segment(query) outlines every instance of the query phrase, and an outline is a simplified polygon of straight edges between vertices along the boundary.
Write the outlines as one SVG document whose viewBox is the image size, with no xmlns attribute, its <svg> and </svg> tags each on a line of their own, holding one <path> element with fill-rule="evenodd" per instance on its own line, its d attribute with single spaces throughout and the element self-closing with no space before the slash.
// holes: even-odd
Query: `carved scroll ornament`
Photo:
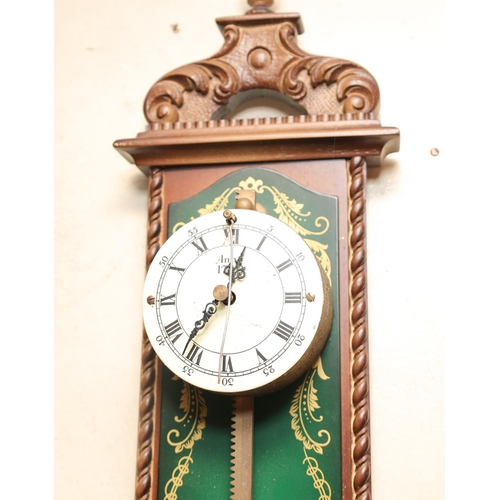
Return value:
<svg viewBox="0 0 500 500">
<path fill-rule="evenodd" d="M 223 29 L 224 44 L 220 51 L 210 58 L 186 65 L 167 73 L 154 84 L 147 95 L 144 104 L 144 113 L 150 125 L 168 122 L 210 120 L 217 111 L 227 103 L 231 97 L 246 91 L 253 91 L 250 96 L 258 96 L 259 91 L 272 91 L 301 107 L 309 114 L 373 112 L 379 103 L 379 90 L 376 81 L 369 72 L 357 64 L 343 59 L 311 55 L 297 47 L 296 40 L 300 27 L 298 15 L 254 14 L 248 12 L 246 16 L 219 19 L 218 23 Z"/>
</svg>

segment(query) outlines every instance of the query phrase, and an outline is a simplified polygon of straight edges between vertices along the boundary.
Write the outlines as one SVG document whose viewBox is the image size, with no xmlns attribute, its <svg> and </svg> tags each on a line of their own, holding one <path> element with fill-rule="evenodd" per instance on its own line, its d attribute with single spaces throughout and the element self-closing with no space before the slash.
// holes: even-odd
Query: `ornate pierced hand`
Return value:
<svg viewBox="0 0 500 500">
<path fill-rule="evenodd" d="M 246 248 L 244 247 L 240 255 L 236 260 L 233 269 L 233 274 L 232 283 L 233 285 L 236 279 L 241 280 L 245 279 L 246 273 L 246 268 L 242 264 Z M 224 268 L 224 274 L 229 277 L 230 275 L 230 264 Z"/>
<path fill-rule="evenodd" d="M 214 300 L 208 303 L 205 307 L 202 313 L 203 314 L 202 318 L 195 322 L 194 327 L 190 334 L 182 354 L 184 355 L 189 344 L 196 336 L 206 325 L 212 316 L 217 312 L 219 303 L 227 301 L 228 293 L 227 287 L 223 285 L 217 285 L 213 291 Z"/>
</svg>

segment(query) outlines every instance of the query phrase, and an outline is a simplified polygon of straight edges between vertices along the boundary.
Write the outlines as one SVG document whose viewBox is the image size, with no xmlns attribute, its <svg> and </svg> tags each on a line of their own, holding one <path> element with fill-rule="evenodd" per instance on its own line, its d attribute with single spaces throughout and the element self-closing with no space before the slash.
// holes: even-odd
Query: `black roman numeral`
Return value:
<svg viewBox="0 0 500 500">
<path fill-rule="evenodd" d="M 277 335 L 286 341 L 289 339 L 294 329 L 295 328 L 291 326 L 282 321 L 280 321 L 273 333 Z"/>
<path fill-rule="evenodd" d="M 230 356 L 226 355 L 223 355 L 222 360 L 222 371 L 225 372 L 234 372 L 232 361 Z"/>
<path fill-rule="evenodd" d="M 198 245 L 194 240 L 192 243 L 198 250 L 201 254 L 202 253 L 207 250 L 207 247 L 203 239 L 203 237 L 200 237 L 197 241 L 201 243 L 202 246 Z"/>
<path fill-rule="evenodd" d="M 257 247 L 257 250 L 260 251 L 260 249 L 265 241 L 267 237 L 268 236 L 264 236 Z"/>
<path fill-rule="evenodd" d="M 182 328 L 179 322 L 179 320 L 174 320 L 173 322 L 168 325 L 164 327 L 167 335 L 169 336 L 172 343 L 175 343 L 182 335 Z"/>
<path fill-rule="evenodd" d="M 232 228 L 233 239 L 233 243 L 235 244 L 239 244 L 239 228 Z M 227 240 L 229 243 L 229 228 L 227 227 L 223 229 Z"/>
<path fill-rule="evenodd" d="M 301 302 L 301 292 L 285 292 L 285 304 L 288 303 L 292 304 L 296 303 L 300 304 Z"/>
<path fill-rule="evenodd" d="M 171 270 L 175 270 L 182 274 L 185 270 L 185 268 L 175 267 L 176 266 L 172 266 L 168 269 Z"/>
<path fill-rule="evenodd" d="M 254 349 L 256 350 L 256 353 L 259 359 L 259 363 L 260 365 L 262 360 L 262 363 L 265 363 L 267 360 L 258 349 Z"/>
<path fill-rule="evenodd" d="M 289 259 L 277 266 L 277 269 L 280 273 L 292 265 L 292 261 Z"/>
<path fill-rule="evenodd" d="M 203 353 L 203 351 L 198 345 L 194 344 L 192 344 L 191 348 L 188 352 L 186 356 L 186 358 L 195 363 L 198 365 L 200 365 L 201 358 Z"/>
<path fill-rule="evenodd" d="M 176 296 L 175 293 L 174 294 L 167 296 L 161 296 L 160 303 L 161 306 L 166 305 L 175 305 Z"/>
</svg>

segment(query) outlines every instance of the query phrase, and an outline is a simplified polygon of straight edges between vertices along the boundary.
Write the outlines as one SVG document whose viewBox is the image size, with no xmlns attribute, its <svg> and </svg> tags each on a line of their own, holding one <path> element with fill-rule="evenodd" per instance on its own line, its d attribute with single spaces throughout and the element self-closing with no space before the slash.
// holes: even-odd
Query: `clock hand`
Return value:
<svg viewBox="0 0 500 500">
<path fill-rule="evenodd" d="M 195 322 L 194 327 L 189 336 L 189 338 L 183 351 L 182 354 L 183 356 L 189 344 L 195 337 L 206 325 L 212 316 L 217 312 L 219 303 L 221 302 L 226 305 L 228 304 L 228 287 L 221 285 L 217 285 L 213 291 L 214 300 L 208 303 L 203 311 L 203 317 L 199 320 Z M 233 293 L 231 302 L 234 302 L 235 298 Z"/>
<path fill-rule="evenodd" d="M 242 280 L 246 277 L 246 267 L 243 267 L 242 264 L 246 247 L 244 247 L 240 255 L 236 261 L 234 266 L 232 284 L 237 279 Z M 224 269 L 224 274 L 229 277 L 230 269 L 230 265 L 227 265 Z"/>
<path fill-rule="evenodd" d="M 233 401 L 232 433 L 231 442 L 231 491 L 230 500 L 252 500 L 253 465 L 253 430 L 254 414 L 253 410 L 254 404 L 252 396 L 234 396 Z M 228 293 L 232 294 L 231 288 L 236 279 L 243 280 L 246 275 L 245 268 L 242 264 L 246 248 L 245 246 L 233 265 L 233 240 L 232 233 L 230 229 L 230 264 L 224 268 L 224 274 L 229 276 Z M 230 300 L 227 305 L 225 324 L 220 354 L 218 383 L 220 383 L 222 367 L 222 354 L 224 350 L 224 344 L 228 326 L 230 305 Z M 224 213 L 230 227 L 235 222 L 230 211 Z"/>
<path fill-rule="evenodd" d="M 232 285 L 234 281 L 233 272 L 233 250 L 234 246 L 232 226 L 235 224 L 236 218 L 230 210 L 226 210 L 223 214 L 229 227 L 230 255 L 228 269 L 229 282 L 228 283 L 228 300 L 222 340 L 220 349 L 219 358 L 218 383 L 221 384 L 221 377 L 223 358 L 224 346 L 228 327 L 230 310 L 232 299 Z M 240 256 L 241 260 L 244 252 L 245 248 Z M 226 275 L 226 270 L 223 271 Z"/>
<path fill-rule="evenodd" d="M 189 336 L 189 338 L 182 353 L 184 355 L 189 344 L 195 337 L 206 325 L 212 316 L 217 312 L 219 301 L 216 297 L 214 300 L 208 303 L 203 311 L 203 317 L 199 320 L 195 322 L 194 327 Z M 215 291 L 218 287 L 214 288 L 214 294 L 215 296 Z"/>
<path fill-rule="evenodd" d="M 230 500 L 252 500 L 253 462 L 253 396 L 237 396 L 233 398 L 234 408 L 233 406 L 231 449 L 231 493 Z M 224 270 L 224 274 L 229 276 L 228 289 L 228 296 L 232 297 L 232 285 L 236 279 L 241 280 L 246 276 L 245 268 L 242 264 L 246 248 L 245 246 L 233 267 L 233 234 L 231 227 L 236 221 L 236 217 L 227 209 L 223 214 L 230 228 L 229 232 L 230 250 L 230 263 Z M 228 300 L 223 336 L 220 352 L 218 382 L 221 382 L 222 361 L 224 349 L 224 345 L 228 327 L 231 300 Z"/>
</svg>

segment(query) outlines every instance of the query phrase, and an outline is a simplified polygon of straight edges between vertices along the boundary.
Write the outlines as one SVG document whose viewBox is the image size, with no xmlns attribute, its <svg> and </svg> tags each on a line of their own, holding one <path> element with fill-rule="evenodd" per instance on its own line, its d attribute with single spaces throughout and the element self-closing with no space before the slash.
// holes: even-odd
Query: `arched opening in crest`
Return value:
<svg viewBox="0 0 500 500">
<path fill-rule="evenodd" d="M 257 118 L 308 115 L 307 110 L 291 98 L 277 91 L 265 89 L 254 89 L 241 92 L 232 96 L 225 105 L 218 109 L 211 118 L 215 120 L 228 119 Z"/>
</svg>

